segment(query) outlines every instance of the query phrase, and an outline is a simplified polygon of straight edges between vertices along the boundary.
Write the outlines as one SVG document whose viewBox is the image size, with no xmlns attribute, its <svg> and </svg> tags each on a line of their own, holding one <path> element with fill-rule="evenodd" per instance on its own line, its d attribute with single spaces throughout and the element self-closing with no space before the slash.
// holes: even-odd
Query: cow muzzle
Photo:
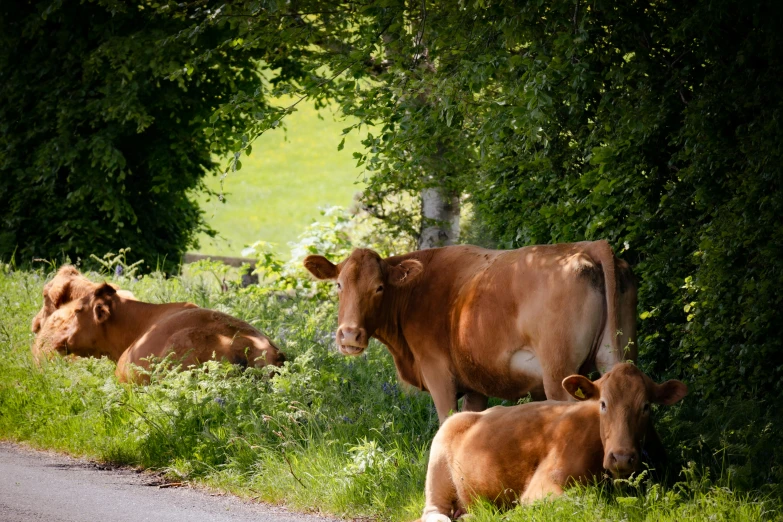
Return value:
<svg viewBox="0 0 783 522">
<path fill-rule="evenodd" d="M 42 313 L 39 311 L 33 319 L 31 328 L 33 333 L 38 334 L 42 327 Z"/>
<path fill-rule="evenodd" d="M 336 335 L 336 339 L 339 351 L 344 355 L 354 356 L 359 355 L 367 348 L 369 340 L 365 328 L 345 326 L 340 326 L 337 331 Z"/>
<path fill-rule="evenodd" d="M 603 465 L 605 469 L 609 471 L 614 478 L 626 478 L 636 471 L 639 461 L 637 451 L 633 450 L 613 450 L 606 453 Z"/>
<path fill-rule="evenodd" d="M 53 359 L 57 354 L 66 355 L 65 343 L 58 343 L 47 337 L 39 335 L 35 340 L 31 348 L 33 359 L 36 365 L 40 366 L 43 361 Z"/>
</svg>

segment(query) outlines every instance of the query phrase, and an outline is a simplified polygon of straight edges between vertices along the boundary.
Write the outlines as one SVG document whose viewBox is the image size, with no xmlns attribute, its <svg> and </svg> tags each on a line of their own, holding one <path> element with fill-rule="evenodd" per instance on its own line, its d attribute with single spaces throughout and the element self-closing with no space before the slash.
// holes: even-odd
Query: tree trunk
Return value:
<svg viewBox="0 0 783 522">
<path fill-rule="evenodd" d="M 438 179 L 441 185 L 422 189 L 421 196 L 421 226 L 418 241 L 418 249 L 425 249 L 455 244 L 459 238 L 460 228 L 460 194 L 444 188 L 443 183 L 452 174 L 449 170 L 449 163 L 443 161 L 444 149 L 448 145 L 440 140 L 438 147 L 438 152 L 430 158 L 422 161 L 424 165 L 431 165 L 425 175 Z M 422 2 L 421 18 L 417 22 L 416 26 L 417 54 L 413 57 L 422 69 L 435 72 L 435 65 L 430 58 L 424 35 L 426 15 L 426 4 Z M 428 104 L 426 96 L 423 92 L 419 99 L 424 105 Z"/>
<path fill-rule="evenodd" d="M 453 146 L 448 139 L 442 139 L 443 133 L 436 132 L 434 139 L 410 154 L 418 157 L 420 175 L 425 185 L 437 185 L 421 189 L 420 226 L 417 242 L 418 249 L 425 249 L 455 244 L 458 240 L 460 231 L 460 193 L 450 188 L 444 188 L 454 184 L 448 182 L 453 174 L 453 165 L 447 160 L 449 148 Z M 406 5 L 405 0 L 398 0 L 397 8 L 408 12 L 407 17 L 410 24 L 398 25 L 394 32 L 384 31 L 381 37 L 384 47 L 384 67 L 398 62 L 405 63 L 405 70 L 416 70 L 415 78 L 435 73 L 435 65 L 430 58 L 425 36 L 426 20 L 426 3 Z M 413 89 L 409 96 L 403 91 L 400 95 L 400 105 L 410 105 L 412 114 L 422 114 L 425 120 L 431 118 L 432 110 L 420 110 L 424 108 L 432 108 L 427 89 Z M 397 44 L 407 38 L 412 38 L 414 44 L 411 55 L 406 55 L 410 50 L 404 45 Z M 371 204 L 366 208 L 375 215 L 379 216 Z M 406 54 L 400 54 L 400 48 L 406 49 Z M 421 148 L 428 149 L 425 153 Z M 414 12 L 420 7 L 420 12 Z M 438 123 L 447 126 L 443 122 Z"/>
<path fill-rule="evenodd" d="M 418 241 L 418 249 L 424 249 L 454 244 L 458 240 L 460 229 L 460 201 L 459 194 L 448 192 L 438 187 L 430 187 L 422 190 L 421 197 L 421 230 Z"/>
</svg>

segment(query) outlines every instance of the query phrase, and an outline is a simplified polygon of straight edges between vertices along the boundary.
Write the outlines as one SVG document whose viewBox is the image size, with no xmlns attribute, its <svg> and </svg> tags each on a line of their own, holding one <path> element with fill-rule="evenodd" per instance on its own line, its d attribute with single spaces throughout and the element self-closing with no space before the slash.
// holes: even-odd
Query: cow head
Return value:
<svg viewBox="0 0 783 522">
<path fill-rule="evenodd" d="M 33 319 L 31 328 L 34 333 L 38 334 L 49 317 L 60 307 L 72 301 L 79 300 L 94 293 L 101 284 L 92 282 L 81 274 L 76 268 L 70 265 L 63 265 L 58 271 L 54 278 L 43 287 L 43 303 L 42 307 Z M 134 299 L 133 293 L 126 291 L 119 291 L 122 296 L 129 299 Z M 110 285 L 117 290 L 117 285 Z"/>
<path fill-rule="evenodd" d="M 54 313 L 56 309 L 63 304 L 82 297 L 91 291 L 94 284 L 82 276 L 77 269 L 70 265 L 64 265 L 58 271 L 54 278 L 45 285 L 43 289 L 43 303 L 42 307 L 33 319 L 32 324 L 32 331 L 37 334 L 48 317 Z"/>
<path fill-rule="evenodd" d="M 384 300 L 396 289 L 409 284 L 422 272 L 423 266 L 418 260 L 408 259 L 392 264 L 380 257 L 376 252 L 366 249 L 355 249 L 347 259 L 336 265 L 320 255 L 311 255 L 304 259 L 304 266 L 319 280 L 335 280 L 339 299 L 338 326 L 336 337 L 337 346 L 343 355 L 359 355 L 367 348 L 370 338 L 381 323 L 382 307 Z"/>
<path fill-rule="evenodd" d="M 678 380 L 670 380 L 658 385 L 633 365 L 626 363 L 617 365 L 594 383 L 582 375 L 573 375 L 564 379 L 562 385 L 571 396 L 580 401 L 596 401 L 599 412 L 600 434 L 604 450 L 603 467 L 612 473 L 615 478 L 623 478 L 639 470 L 641 449 L 650 419 L 651 404 L 673 405 L 687 394 L 687 386 Z"/>
<path fill-rule="evenodd" d="M 105 282 L 89 294 L 80 299 L 74 300 L 56 309 L 43 324 L 32 347 L 33 356 L 38 362 L 57 353 L 64 355 L 71 354 L 81 356 L 94 356 L 107 355 L 104 331 L 105 324 L 110 318 L 117 299 L 117 290 Z"/>
</svg>

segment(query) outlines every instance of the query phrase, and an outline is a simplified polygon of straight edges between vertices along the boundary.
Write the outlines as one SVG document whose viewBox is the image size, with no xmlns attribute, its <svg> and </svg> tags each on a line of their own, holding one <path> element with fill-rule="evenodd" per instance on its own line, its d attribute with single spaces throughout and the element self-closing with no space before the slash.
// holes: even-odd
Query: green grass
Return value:
<svg viewBox="0 0 783 522">
<path fill-rule="evenodd" d="M 200 200 L 207 222 L 222 236 L 214 240 L 205 235 L 200 236 L 200 253 L 238 257 L 245 246 L 261 240 L 273 243 L 276 251 L 281 257 L 288 257 L 288 242 L 294 241 L 307 225 L 319 217 L 319 208 L 334 205 L 349 207 L 355 194 L 363 188 L 363 168 L 358 168 L 351 153 L 362 148 L 357 133 L 347 134 L 344 150 L 336 150 L 342 138 L 342 129 L 350 125 L 336 118 L 327 109 L 318 113 L 313 106 L 304 102 L 285 120 L 286 128 L 269 131 L 254 142 L 251 156 L 241 158 L 242 167 L 239 171 L 230 173 L 221 181 L 220 176 L 207 178 L 207 187 L 226 196 L 225 202 L 203 196 Z"/>
<path fill-rule="evenodd" d="M 530 506 L 519 507 L 503 514 L 486 502 L 472 510 L 474 522 L 487 522 L 502 519 L 511 522 L 533 521 L 540 522 L 552 522 L 578 520 L 621 520 L 631 522 L 679 522 L 684 520 L 732 521 L 780 520 L 779 503 L 769 500 L 757 500 L 749 495 L 743 495 L 708 482 L 691 483 L 686 481 L 668 490 L 652 483 L 640 484 L 621 494 L 597 487 L 575 488 L 566 492 L 564 496 L 552 501 L 543 501 Z"/>
<path fill-rule="evenodd" d="M 336 354 L 331 336 L 336 315 L 332 291 L 321 288 L 315 298 L 300 296 L 286 297 L 265 287 L 242 288 L 231 282 L 227 291 L 220 290 L 221 266 L 202 263 L 189 266 L 188 275 L 167 279 L 159 275 L 115 280 L 144 300 L 159 302 L 185 300 L 233 314 L 254 324 L 275 340 L 291 358 L 279 375 L 271 378 L 262 370 L 247 370 L 216 363 L 179 373 L 157 373 L 149 386 L 119 385 L 113 375 L 113 364 L 105 359 L 55 360 L 40 370 L 32 363 L 30 321 L 37 310 L 46 273 L 14 270 L 0 264 L 0 437 L 97 459 L 166 471 L 173 480 L 203 484 L 246 497 L 287 504 L 296 509 L 327 512 L 350 518 L 361 517 L 397 520 L 415 519 L 421 513 L 428 447 L 438 425 L 430 396 L 401 389 L 389 353 L 377 343 L 358 359 Z M 755 520 L 779 518 L 780 502 L 757 493 L 734 492 L 728 479 L 712 480 L 694 466 L 680 477 L 681 482 L 668 489 L 644 480 L 617 490 L 608 485 L 573 490 L 563 498 L 516 509 L 502 515 L 507 520 Z M 485 505 L 474 508 L 475 521 L 496 520 L 501 516 L 493 507 Z"/>
</svg>

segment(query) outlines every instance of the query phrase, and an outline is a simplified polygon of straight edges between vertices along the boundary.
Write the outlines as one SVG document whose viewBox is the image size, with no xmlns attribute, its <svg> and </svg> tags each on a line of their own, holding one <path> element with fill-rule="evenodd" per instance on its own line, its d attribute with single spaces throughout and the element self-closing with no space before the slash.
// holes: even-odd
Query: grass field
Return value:
<svg viewBox="0 0 783 522">
<path fill-rule="evenodd" d="M 350 207 L 355 193 L 361 190 L 363 169 L 356 167 L 356 161 L 351 154 L 361 149 L 359 136 L 355 133 L 346 136 L 345 147 L 341 152 L 336 149 L 342 138 L 342 129 L 350 125 L 334 117 L 327 109 L 320 113 L 304 101 L 285 121 L 287 128 L 268 131 L 253 143 L 253 153 L 248 157 L 242 157 L 242 170 L 228 174 L 223 180 L 221 189 L 220 177 L 209 177 L 207 186 L 226 195 L 225 203 L 213 198 L 201 197 L 201 202 L 208 222 L 222 237 L 214 239 L 201 235 L 199 253 L 232 256 L 239 256 L 243 247 L 259 240 L 273 243 L 276 253 L 287 258 L 289 250 L 287 243 L 295 240 L 308 224 L 319 217 L 319 208 L 334 205 Z"/>
<path fill-rule="evenodd" d="M 232 282 L 222 291 L 218 264 L 199 263 L 190 266 L 186 276 L 167 278 L 155 274 L 137 279 L 113 279 L 141 299 L 154 302 L 187 300 L 240 317 L 266 332 L 290 357 L 281 373 L 271 378 L 261 370 L 247 370 L 216 363 L 180 373 L 157 373 L 149 386 L 120 385 L 113 376 L 113 363 L 104 359 L 56 360 L 39 370 L 32 363 L 30 321 L 40 305 L 46 272 L 15 271 L 9 265 L 0 265 L 0 437 L 91 458 L 164 471 L 172 480 L 204 485 L 254 499 L 286 504 L 296 509 L 327 512 L 348 518 L 407 520 L 417 518 L 423 506 L 423 489 L 429 444 L 437 428 L 437 418 L 429 395 L 405 390 L 399 385 L 389 352 L 376 342 L 359 358 L 343 357 L 334 351 L 332 336 L 336 321 L 335 298 L 330 287 L 317 287 L 304 291 L 277 293 L 258 286 L 243 288 Z M 618 487 L 607 484 L 572 490 L 566 497 L 515 509 L 502 515 L 488 504 L 474 509 L 475 520 L 550 521 L 583 520 L 671 521 L 692 520 L 739 521 L 780 519 L 780 501 L 758 492 L 735 492 L 730 481 L 693 465 L 666 488 L 645 479 Z"/>
</svg>

